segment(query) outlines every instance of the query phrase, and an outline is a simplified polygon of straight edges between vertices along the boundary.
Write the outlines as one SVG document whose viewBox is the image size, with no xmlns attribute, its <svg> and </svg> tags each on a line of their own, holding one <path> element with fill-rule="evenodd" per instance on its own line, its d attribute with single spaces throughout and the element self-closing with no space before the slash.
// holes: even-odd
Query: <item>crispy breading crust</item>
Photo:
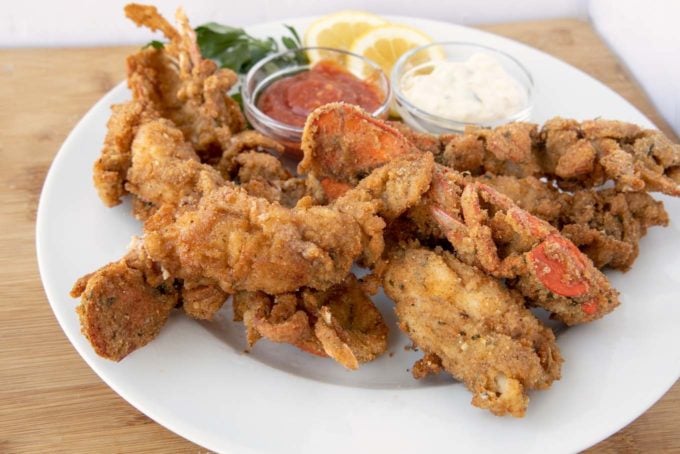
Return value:
<svg viewBox="0 0 680 454">
<path fill-rule="evenodd" d="M 650 226 L 668 226 L 668 217 L 662 202 L 654 200 L 647 192 L 619 192 L 613 188 L 605 189 L 581 189 L 571 193 L 559 191 L 554 187 L 533 177 L 520 178 L 505 176 L 496 176 L 487 174 L 476 179 L 485 183 L 511 198 L 521 208 L 551 224 L 581 249 L 593 262 L 597 268 L 609 267 L 625 271 L 630 268 L 638 255 L 640 240 Z"/>
<path fill-rule="evenodd" d="M 439 250 L 433 251 L 412 245 L 392 252 L 385 270 L 383 282 L 386 293 L 395 301 L 400 327 L 426 355 L 414 367 L 413 372 L 416 379 L 444 369 L 467 386 L 473 394 L 472 405 L 488 409 L 497 415 L 510 414 L 517 417 L 524 416 L 529 400 L 527 393 L 530 389 L 547 389 L 553 381 L 559 379 L 562 359 L 552 331 L 539 322 L 524 305 L 522 298 L 475 268 L 464 264 L 451 254 Z"/>
<path fill-rule="evenodd" d="M 185 209 L 196 204 L 207 193 L 227 183 L 222 174 L 213 167 L 202 163 L 189 142 L 185 141 L 183 134 L 172 122 L 166 119 L 153 119 L 137 127 L 130 149 L 129 163 L 124 178 L 125 190 L 134 196 L 134 213 L 139 219 L 146 220 L 160 205 L 171 205 L 177 210 Z M 234 179 L 251 195 L 263 197 L 272 202 L 277 201 L 291 208 L 307 191 L 302 179 L 293 177 L 274 156 L 260 152 L 250 151 L 236 154 L 233 158 Z"/>
<path fill-rule="evenodd" d="M 146 26 L 153 30 L 161 30 L 170 41 L 161 49 L 145 48 L 127 58 L 127 80 L 134 99 L 126 103 L 114 106 L 102 152 L 94 166 L 94 182 L 101 199 L 108 206 L 118 205 L 126 191 L 127 173 L 132 163 L 132 143 L 138 127 L 145 122 L 160 118 L 170 119 L 182 132 L 185 139 L 190 142 L 198 156 L 207 161 L 218 161 L 223 151 L 233 147 L 232 134 L 245 128 L 245 120 L 238 106 L 226 93 L 238 81 L 237 75 L 228 69 L 218 69 L 213 61 L 201 59 L 193 32 L 182 12 L 177 12 L 182 31 L 175 30 L 158 12 L 154 6 L 130 4 L 125 7 L 126 14 L 140 26 Z"/>
<path fill-rule="evenodd" d="M 203 197 L 195 208 L 177 215 L 172 207 L 163 206 L 146 222 L 144 241 L 151 256 L 173 275 L 185 279 L 206 277 L 217 281 L 224 292 L 231 293 L 239 290 L 252 291 L 263 291 L 270 294 L 276 294 L 294 291 L 303 286 L 324 289 L 342 280 L 349 270 L 353 261 L 361 252 L 361 229 L 352 217 L 326 207 L 312 207 L 308 209 L 288 209 L 248 195 L 243 189 L 232 186 L 223 186 Z"/>
<path fill-rule="evenodd" d="M 217 281 L 224 292 L 231 293 L 242 290 L 277 294 L 295 291 L 303 286 L 324 290 L 344 279 L 354 261 L 360 257 L 369 265 L 381 256 L 384 246 L 382 235 L 385 224 L 383 217 L 396 217 L 417 201 L 429 186 L 433 161 L 430 154 L 406 161 L 397 160 L 377 170 L 330 206 L 311 206 L 309 200 L 303 200 L 292 210 L 250 195 L 242 188 L 226 184 L 204 195 L 196 204 L 179 212 L 171 205 L 162 206 L 145 224 L 144 242 L 150 256 L 174 276 L 184 279 L 208 278 Z"/>
<path fill-rule="evenodd" d="M 628 159 L 637 166 L 647 166 L 649 159 L 637 156 L 643 143 L 662 167 L 672 170 L 680 160 L 680 151 L 659 133 L 642 130 L 634 125 L 600 120 L 580 123 L 558 119 L 548 121 L 541 132 L 535 124 L 514 123 L 492 129 L 468 128 L 464 134 L 437 137 L 416 132 L 402 124 L 374 119 L 357 107 L 335 102 L 313 112 L 308 118 L 302 145 L 305 156 L 299 167 L 300 171 L 309 172 L 307 185 L 324 194 L 315 197 L 320 203 L 337 198 L 356 184 L 363 175 L 394 158 L 431 152 L 441 166 L 435 167 L 432 188 L 408 213 L 409 220 L 416 224 L 415 232 L 419 238 L 443 238 L 443 233 L 428 210 L 434 202 L 453 214 L 459 211 L 460 194 L 448 193 L 449 189 L 476 181 L 489 185 L 512 198 L 519 206 L 534 215 L 549 222 L 577 244 L 600 268 L 609 267 L 628 270 L 637 256 L 639 240 L 651 225 L 667 225 L 667 216 L 661 203 L 654 200 L 639 187 L 634 185 L 627 172 L 613 173 L 616 159 Z M 446 168 L 464 172 L 461 181 L 446 185 Z M 614 178 L 621 188 L 596 190 L 588 187 Z M 561 192 L 555 185 L 555 178 L 558 184 L 574 187 L 574 193 Z M 610 150 L 590 153 L 595 143 Z M 568 147 L 578 139 L 581 148 Z M 578 180 L 584 176 L 593 180 Z M 542 181 L 535 176 L 548 177 Z M 591 148 L 582 150 L 584 144 Z"/>
<path fill-rule="evenodd" d="M 117 262 L 111 263 L 94 272 L 82 277 L 75 283 L 71 292 L 72 297 L 82 297 L 81 302 L 77 309 L 81 325 L 81 330 L 90 342 L 98 355 L 118 362 L 133 351 L 145 345 L 156 337 L 166 322 L 171 311 L 179 301 L 179 295 L 172 279 L 164 279 L 160 270 L 146 255 L 138 242 L 124 258 Z"/>
<path fill-rule="evenodd" d="M 131 148 L 138 126 L 149 117 L 142 104 L 131 101 L 126 103 L 111 106 L 112 114 L 107 124 L 107 132 L 101 154 L 93 166 L 93 176 L 94 184 L 100 198 L 105 205 L 111 207 L 121 203 L 121 199 L 127 192 L 124 186 L 127 176 L 127 172 L 131 165 L 132 158 Z"/>
<path fill-rule="evenodd" d="M 387 349 L 387 327 L 380 313 L 375 307 L 354 276 L 350 274 L 343 282 L 332 287 L 326 291 L 320 291 L 305 289 L 299 292 L 270 296 L 260 292 L 239 292 L 234 295 L 234 312 L 236 320 L 243 320 L 246 327 L 248 341 L 251 346 L 258 340 L 263 337 L 275 342 L 290 343 L 307 352 L 321 356 L 329 356 L 348 369 L 357 369 L 360 363 L 371 361 Z"/>
<path fill-rule="evenodd" d="M 161 29 L 170 41 L 162 49 L 146 48 L 128 58 L 128 84 L 133 94 L 133 99 L 147 105 L 160 116 L 172 120 L 181 130 L 203 160 L 219 159 L 223 151 L 228 148 L 232 134 L 245 128 L 245 120 L 238 106 L 227 94 L 229 90 L 238 80 L 237 74 L 228 69 L 220 69 L 213 61 L 203 59 L 197 46 L 195 34 L 182 10 L 177 11 L 176 18 L 180 27 L 177 31 L 159 14 L 155 7 L 131 4 L 126 7 L 126 14 L 139 26 L 145 26 L 154 30 Z"/>
<path fill-rule="evenodd" d="M 476 175 L 487 173 L 519 177 L 533 176 L 538 178 L 545 177 L 556 182 L 562 189 L 573 190 L 600 186 L 607 181 L 614 181 L 617 189 L 624 192 L 659 191 L 671 195 L 680 195 L 680 145 L 674 144 L 659 131 L 643 129 L 633 124 L 609 120 L 591 120 L 580 122 L 556 117 L 546 122 L 539 131 L 537 125 L 526 123 L 514 123 L 491 129 L 468 127 L 463 135 L 448 135 L 441 138 L 443 150 L 437 154 L 438 162 L 461 171 L 468 171 Z"/>
<path fill-rule="evenodd" d="M 193 318 L 201 320 L 212 320 L 215 315 L 228 299 L 229 295 L 221 290 L 213 281 L 207 279 L 203 279 L 199 281 L 194 281 L 186 280 L 182 281 L 180 289 L 180 302 L 185 313 Z"/>
</svg>

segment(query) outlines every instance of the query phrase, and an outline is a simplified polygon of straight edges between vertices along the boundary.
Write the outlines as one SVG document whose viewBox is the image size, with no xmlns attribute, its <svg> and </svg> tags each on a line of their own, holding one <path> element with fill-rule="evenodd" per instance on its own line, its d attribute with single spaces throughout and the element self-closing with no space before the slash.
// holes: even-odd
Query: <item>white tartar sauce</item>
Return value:
<svg viewBox="0 0 680 454">
<path fill-rule="evenodd" d="M 472 55 L 468 60 L 460 62 L 448 61 L 434 62 L 432 71 L 428 74 L 407 74 L 402 78 L 401 87 L 404 96 L 415 106 L 431 114 L 453 120 L 465 122 L 486 122 L 503 118 L 521 109 L 527 102 L 526 92 L 513 77 L 508 74 L 498 60 L 486 54 L 478 53 Z"/>
</svg>

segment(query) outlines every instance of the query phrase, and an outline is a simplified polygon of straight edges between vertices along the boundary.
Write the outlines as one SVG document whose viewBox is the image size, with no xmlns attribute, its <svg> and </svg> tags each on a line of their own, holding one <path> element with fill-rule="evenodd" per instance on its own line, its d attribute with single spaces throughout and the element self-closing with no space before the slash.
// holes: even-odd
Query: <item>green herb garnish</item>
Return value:
<svg viewBox="0 0 680 454">
<path fill-rule="evenodd" d="M 271 37 L 264 39 L 258 39 L 251 36 L 241 29 L 214 23 L 208 23 L 196 28 L 197 41 L 202 55 L 215 61 L 223 68 L 229 68 L 240 74 L 245 73 L 259 61 L 269 55 L 279 51 L 279 47 L 276 41 Z M 283 36 L 281 40 L 286 49 L 297 49 L 302 47 L 300 37 L 293 27 L 285 25 L 292 36 Z M 293 57 L 295 61 L 302 63 L 307 61 L 304 52 L 296 52 Z"/>
<path fill-rule="evenodd" d="M 276 52 L 278 47 L 273 38 L 262 40 L 251 37 L 243 29 L 226 26 L 214 23 L 209 23 L 196 28 L 197 41 L 203 57 L 215 60 L 222 67 L 230 68 L 238 73 L 245 73 L 258 61 L 270 54 Z"/>
<path fill-rule="evenodd" d="M 279 46 L 274 38 L 258 39 L 251 36 L 242 29 L 215 23 L 207 23 L 196 28 L 197 43 L 203 57 L 212 59 L 223 68 L 229 68 L 240 74 L 244 74 L 258 62 L 267 56 L 279 51 Z M 286 49 L 292 50 L 299 49 L 303 47 L 300 37 L 294 27 L 284 24 L 290 35 L 281 37 L 281 42 Z M 304 51 L 293 52 L 290 61 L 302 64 L 310 63 Z M 153 47 L 155 49 L 163 49 L 164 43 L 160 41 L 154 40 L 146 44 L 143 48 Z"/>
<path fill-rule="evenodd" d="M 285 36 L 281 38 L 281 40 L 285 47 L 290 50 L 299 49 L 303 47 L 301 40 L 295 28 L 289 25 L 284 24 L 284 28 L 285 26 L 293 37 L 289 37 Z M 305 64 L 309 63 L 309 59 L 304 51 L 294 52 L 294 58 L 297 63 L 301 64 Z"/>
<path fill-rule="evenodd" d="M 145 49 L 149 47 L 153 47 L 153 48 L 158 50 L 164 48 L 164 43 L 160 41 L 156 40 L 152 40 L 144 46 L 143 45 L 143 49 Z"/>
</svg>

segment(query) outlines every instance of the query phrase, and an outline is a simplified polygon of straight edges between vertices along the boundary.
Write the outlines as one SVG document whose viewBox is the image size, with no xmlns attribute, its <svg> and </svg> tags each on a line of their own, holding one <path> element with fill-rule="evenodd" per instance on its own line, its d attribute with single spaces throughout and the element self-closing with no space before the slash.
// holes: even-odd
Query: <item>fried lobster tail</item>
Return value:
<svg viewBox="0 0 680 454">
<path fill-rule="evenodd" d="M 395 302 L 399 325 L 425 355 L 413 368 L 414 377 L 418 378 L 443 369 L 464 383 L 473 394 L 473 405 L 487 409 L 497 415 L 524 416 L 529 400 L 527 392 L 533 389 L 547 389 L 554 380 L 559 379 L 562 359 L 552 331 L 541 324 L 524 305 L 522 297 L 479 270 L 462 262 L 448 252 L 427 250 L 415 244 L 392 252 L 384 274 L 383 284 L 386 292 Z"/>
</svg>

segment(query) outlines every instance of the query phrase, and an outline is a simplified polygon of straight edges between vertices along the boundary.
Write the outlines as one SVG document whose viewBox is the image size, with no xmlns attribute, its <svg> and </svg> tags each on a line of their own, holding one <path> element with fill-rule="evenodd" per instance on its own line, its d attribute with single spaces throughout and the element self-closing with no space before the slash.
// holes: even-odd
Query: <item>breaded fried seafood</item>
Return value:
<svg viewBox="0 0 680 454">
<path fill-rule="evenodd" d="M 304 157 L 295 172 L 279 158 L 284 146 L 247 127 L 242 111 L 228 94 L 238 81 L 238 75 L 201 56 L 194 31 L 180 8 L 175 29 L 153 6 L 129 4 L 124 11 L 137 25 L 162 31 L 168 42 L 139 50 L 127 59 L 127 80 L 133 99 L 113 107 L 104 144 L 93 170 L 95 188 L 105 206 L 115 206 L 128 196 L 143 228 L 122 258 L 78 279 L 72 288 L 82 332 L 98 355 L 118 362 L 157 337 L 175 307 L 194 319 L 211 321 L 231 298 L 234 319 L 242 323 L 247 336 L 243 345 L 256 353 L 260 340 L 288 344 L 353 371 L 387 351 L 389 327 L 370 296 L 382 288 L 393 303 L 399 327 L 423 354 L 411 370 L 417 380 L 442 371 L 461 381 L 472 393 L 472 404 L 498 415 L 521 417 L 527 412 L 531 391 L 548 389 L 561 375 L 562 357 L 553 330 L 538 319 L 542 311 L 563 328 L 604 318 L 620 305 L 619 295 L 602 271 L 605 267 L 625 271 L 633 265 L 648 227 L 668 225 L 667 211 L 649 192 L 680 195 L 680 147 L 658 132 L 617 121 L 552 119 L 543 126 L 517 122 L 490 129 L 470 127 L 462 134 L 436 136 L 415 131 L 400 122 L 383 121 L 350 104 L 330 103 L 309 114 L 300 143 Z M 357 266 L 368 272 L 359 280 Z"/>
<path fill-rule="evenodd" d="M 414 244 L 395 251 L 390 255 L 383 282 L 386 292 L 395 302 L 400 327 L 424 353 L 424 357 L 413 368 L 414 377 L 418 378 L 444 370 L 463 382 L 473 394 L 473 405 L 488 409 L 498 415 L 524 416 L 529 401 L 527 390 L 548 388 L 553 381 L 559 379 L 562 359 L 552 331 L 540 323 L 525 306 L 521 296 L 479 270 L 460 261 L 452 254 L 440 250 L 432 251 Z"/>
<path fill-rule="evenodd" d="M 371 360 L 383 353 L 387 347 L 387 336 L 388 328 L 379 312 L 353 275 L 349 274 L 344 281 L 324 291 L 316 291 L 309 289 L 273 296 L 260 292 L 239 292 L 234 295 L 234 309 L 235 319 L 243 321 L 246 327 L 248 342 L 250 346 L 263 337 L 273 341 L 292 344 L 305 351 L 320 356 L 329 356 L 350 370 L 357 369 L 360 364 Z"/>
</svg>

